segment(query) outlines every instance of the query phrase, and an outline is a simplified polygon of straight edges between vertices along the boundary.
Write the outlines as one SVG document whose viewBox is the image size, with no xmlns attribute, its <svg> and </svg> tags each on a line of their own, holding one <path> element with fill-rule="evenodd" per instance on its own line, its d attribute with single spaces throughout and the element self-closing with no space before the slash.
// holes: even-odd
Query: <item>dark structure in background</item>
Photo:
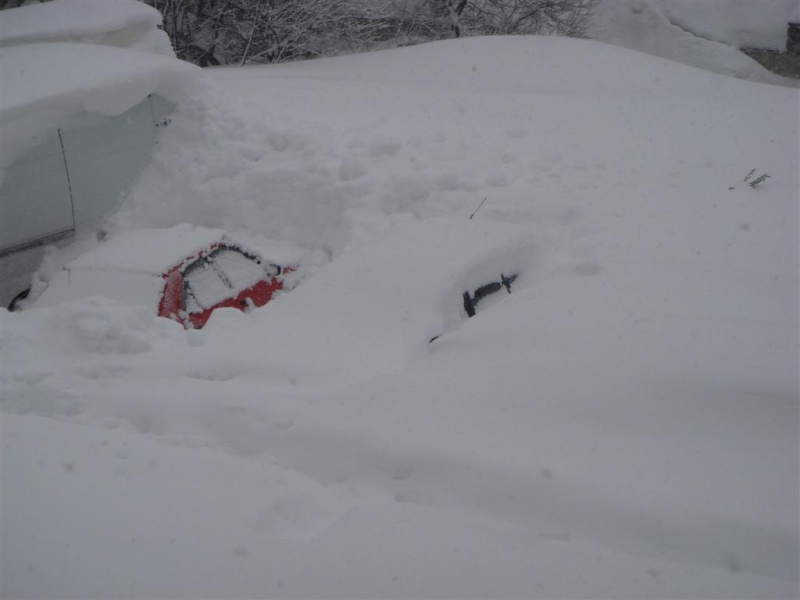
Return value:
<svg viewBox="0 0 800 600">
<path fill-rule="evenodd" d="M 787 25 L 787 39 L 785 52 L 781 52 L 773 50 L 759 49 L 743 49 L 742 51 L 768 69 L 773 72 L 782 76 L 796 79 L 800 79 L 800 23 L 790 21 Z"/>
<path fill-rule="evenodd" d="M 792 55 L 800 59 L 800 22 L 788 24 L 786 50 L 787 54 Z"/>
</svg>

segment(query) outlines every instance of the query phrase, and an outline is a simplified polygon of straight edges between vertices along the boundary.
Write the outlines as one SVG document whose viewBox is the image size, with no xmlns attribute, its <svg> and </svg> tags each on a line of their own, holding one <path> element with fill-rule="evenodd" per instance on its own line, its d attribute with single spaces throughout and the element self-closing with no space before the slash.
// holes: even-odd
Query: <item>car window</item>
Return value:
<svg viewBox="0 0 800 600">
<path fill-rule="evenodd" d="M 184 271 L 185 309 L 189 312 L 195 312 L 199 309 L 207 309 L 230 297 L 235 293 L 219 275 L 211 262 L 202 258 Z"/>
</svg>

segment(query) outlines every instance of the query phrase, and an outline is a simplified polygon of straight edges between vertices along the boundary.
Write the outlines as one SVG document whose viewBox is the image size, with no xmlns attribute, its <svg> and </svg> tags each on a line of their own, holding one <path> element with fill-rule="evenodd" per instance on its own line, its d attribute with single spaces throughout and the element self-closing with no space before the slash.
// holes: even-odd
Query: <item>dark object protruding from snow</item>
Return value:
<svg viewBox="0 0 800 600">
<path fill-rule="evenodd" d="M 501 274 L 500 282 L 495 281 L 485 284 L 477 289 L 470 295 L 469 291 L 464 291 L 463 296 L 464 308 L 469 318 L 475 316 L 477 304 L 486 297 L 504 289 L 509 293 L 511 292 L 511 285 L 517 278 L 519 274 L 512 274 L 508 276 Z"/>
<path fill-rule="evenodd" d="M 484 197 L 480 204 L 478 206 L 475 210 L 470 216 L 469 219 L 472 220 L 472 219 L 478 211 L 481 208 L 488 198 L 489 197 Z"/>
<path fill-rule="evenodd" d="M 772 177 L 765 173 L 758 177 L 754 180 L 750 181 L 751 177 L 757 170 L 753 169 L 745 176 L 744 181 L 748 183 L 751 187 L 755 188 L 761 183 L 767 179 Z"/>
<path fill-rule="evenodd" d="M 800 56 L 800 22 L 788 22 L 787 33 L 786 52 L 793 55 Z"/>
<path fill-rule="evenodd" d="M 8 310 L 13 312 L 19 309 L 21 304 L 29 295 L 31 291 L 30 286 L 15 296 L 9 305 Z"/>
</svg>

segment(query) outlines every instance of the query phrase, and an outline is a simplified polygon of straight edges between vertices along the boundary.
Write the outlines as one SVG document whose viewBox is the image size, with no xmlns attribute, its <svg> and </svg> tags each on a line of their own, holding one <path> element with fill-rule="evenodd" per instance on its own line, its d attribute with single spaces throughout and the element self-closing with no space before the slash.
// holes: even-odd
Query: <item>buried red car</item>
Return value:
<svg viewBox="0 0 800 600">
<path fill-rule="evenodd" d="M 293 287 L 287 277 L 296 270 L 296 255 L 282 251 L 279 262 L 267 260 L 264 255 L 231 239 L 221 231 L 181 227 L 163 230 L 139 230 L 126 233 L 99 244 L 57 273 L 35 305 L 46 306 L 81 297 L 102 295 L 124 303 L 149 306 L 160 316 L 175 320 L 187 328 L 202 329 L 215 309 L 229 307 L 246 311 L 266 304 L 278 293 Z"/>
<path fill-rule="evenodd" d="M 162 275 L 165 281 L 159 304 L 158 315 L 174 319 L 187 327 L 198 329 L 204 326 L 216 308 L 229 307 L 245 310 L 262 306 L 269 302 L 274 294 L 284 289 L 283 276 L 295 269 L 265 262 L 262 258 L 239 247 L 222 242 L 203 249 Z"/>
</svg>

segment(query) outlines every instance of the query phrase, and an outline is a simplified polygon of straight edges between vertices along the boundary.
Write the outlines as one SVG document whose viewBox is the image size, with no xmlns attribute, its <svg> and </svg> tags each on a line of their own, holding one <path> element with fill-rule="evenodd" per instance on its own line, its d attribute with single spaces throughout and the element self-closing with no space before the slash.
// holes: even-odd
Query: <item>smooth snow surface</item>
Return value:
<svg viewBox="0 0 800 600">
<path fill-rule="evenodd" d="M 148 310 L 96 297 L 0 315 L 2 441 L 0 566 L 3 597 L 212 598 L 276 597 L 783 598 L 798 597 L 798 486 L 799 92 L 789 88 L 741 81 L 605 44 L 570 39 L 518 37 L 456 40 L 385 52 L 269 67 L 204 70 L 207 85 L 183 102 L 162 134 L 154 159 L 109 225 L 110 239 L 183 224 L 227 230 L 233 237 L 301 249 L 308 254 L 300 286 L 252 313 L 218 309 L 202 331 L 188 331 Z M 512 290 L 486 299 L 472 320 L 464 314 L 462 293 L 519 272 Z M 743 180 L 753 170 L 771 177 L 754 188 Z M 141 255 L 161 254 L 157 245 L 140 243 Z"/>
<path fill-rule="evenodd" d="M 33 4 L 14 9 L 4 10 L 0 19 L 0 47 L 45 42 L 81 42 L 122 47 L 174 56 L 170 41 L 166 33 L 159 29 L 163 19 L 160 12 L 141 2 L 130 0 L 99 1 L 95 0 L 55 0 L 44 4 Z"/>
</svg>

